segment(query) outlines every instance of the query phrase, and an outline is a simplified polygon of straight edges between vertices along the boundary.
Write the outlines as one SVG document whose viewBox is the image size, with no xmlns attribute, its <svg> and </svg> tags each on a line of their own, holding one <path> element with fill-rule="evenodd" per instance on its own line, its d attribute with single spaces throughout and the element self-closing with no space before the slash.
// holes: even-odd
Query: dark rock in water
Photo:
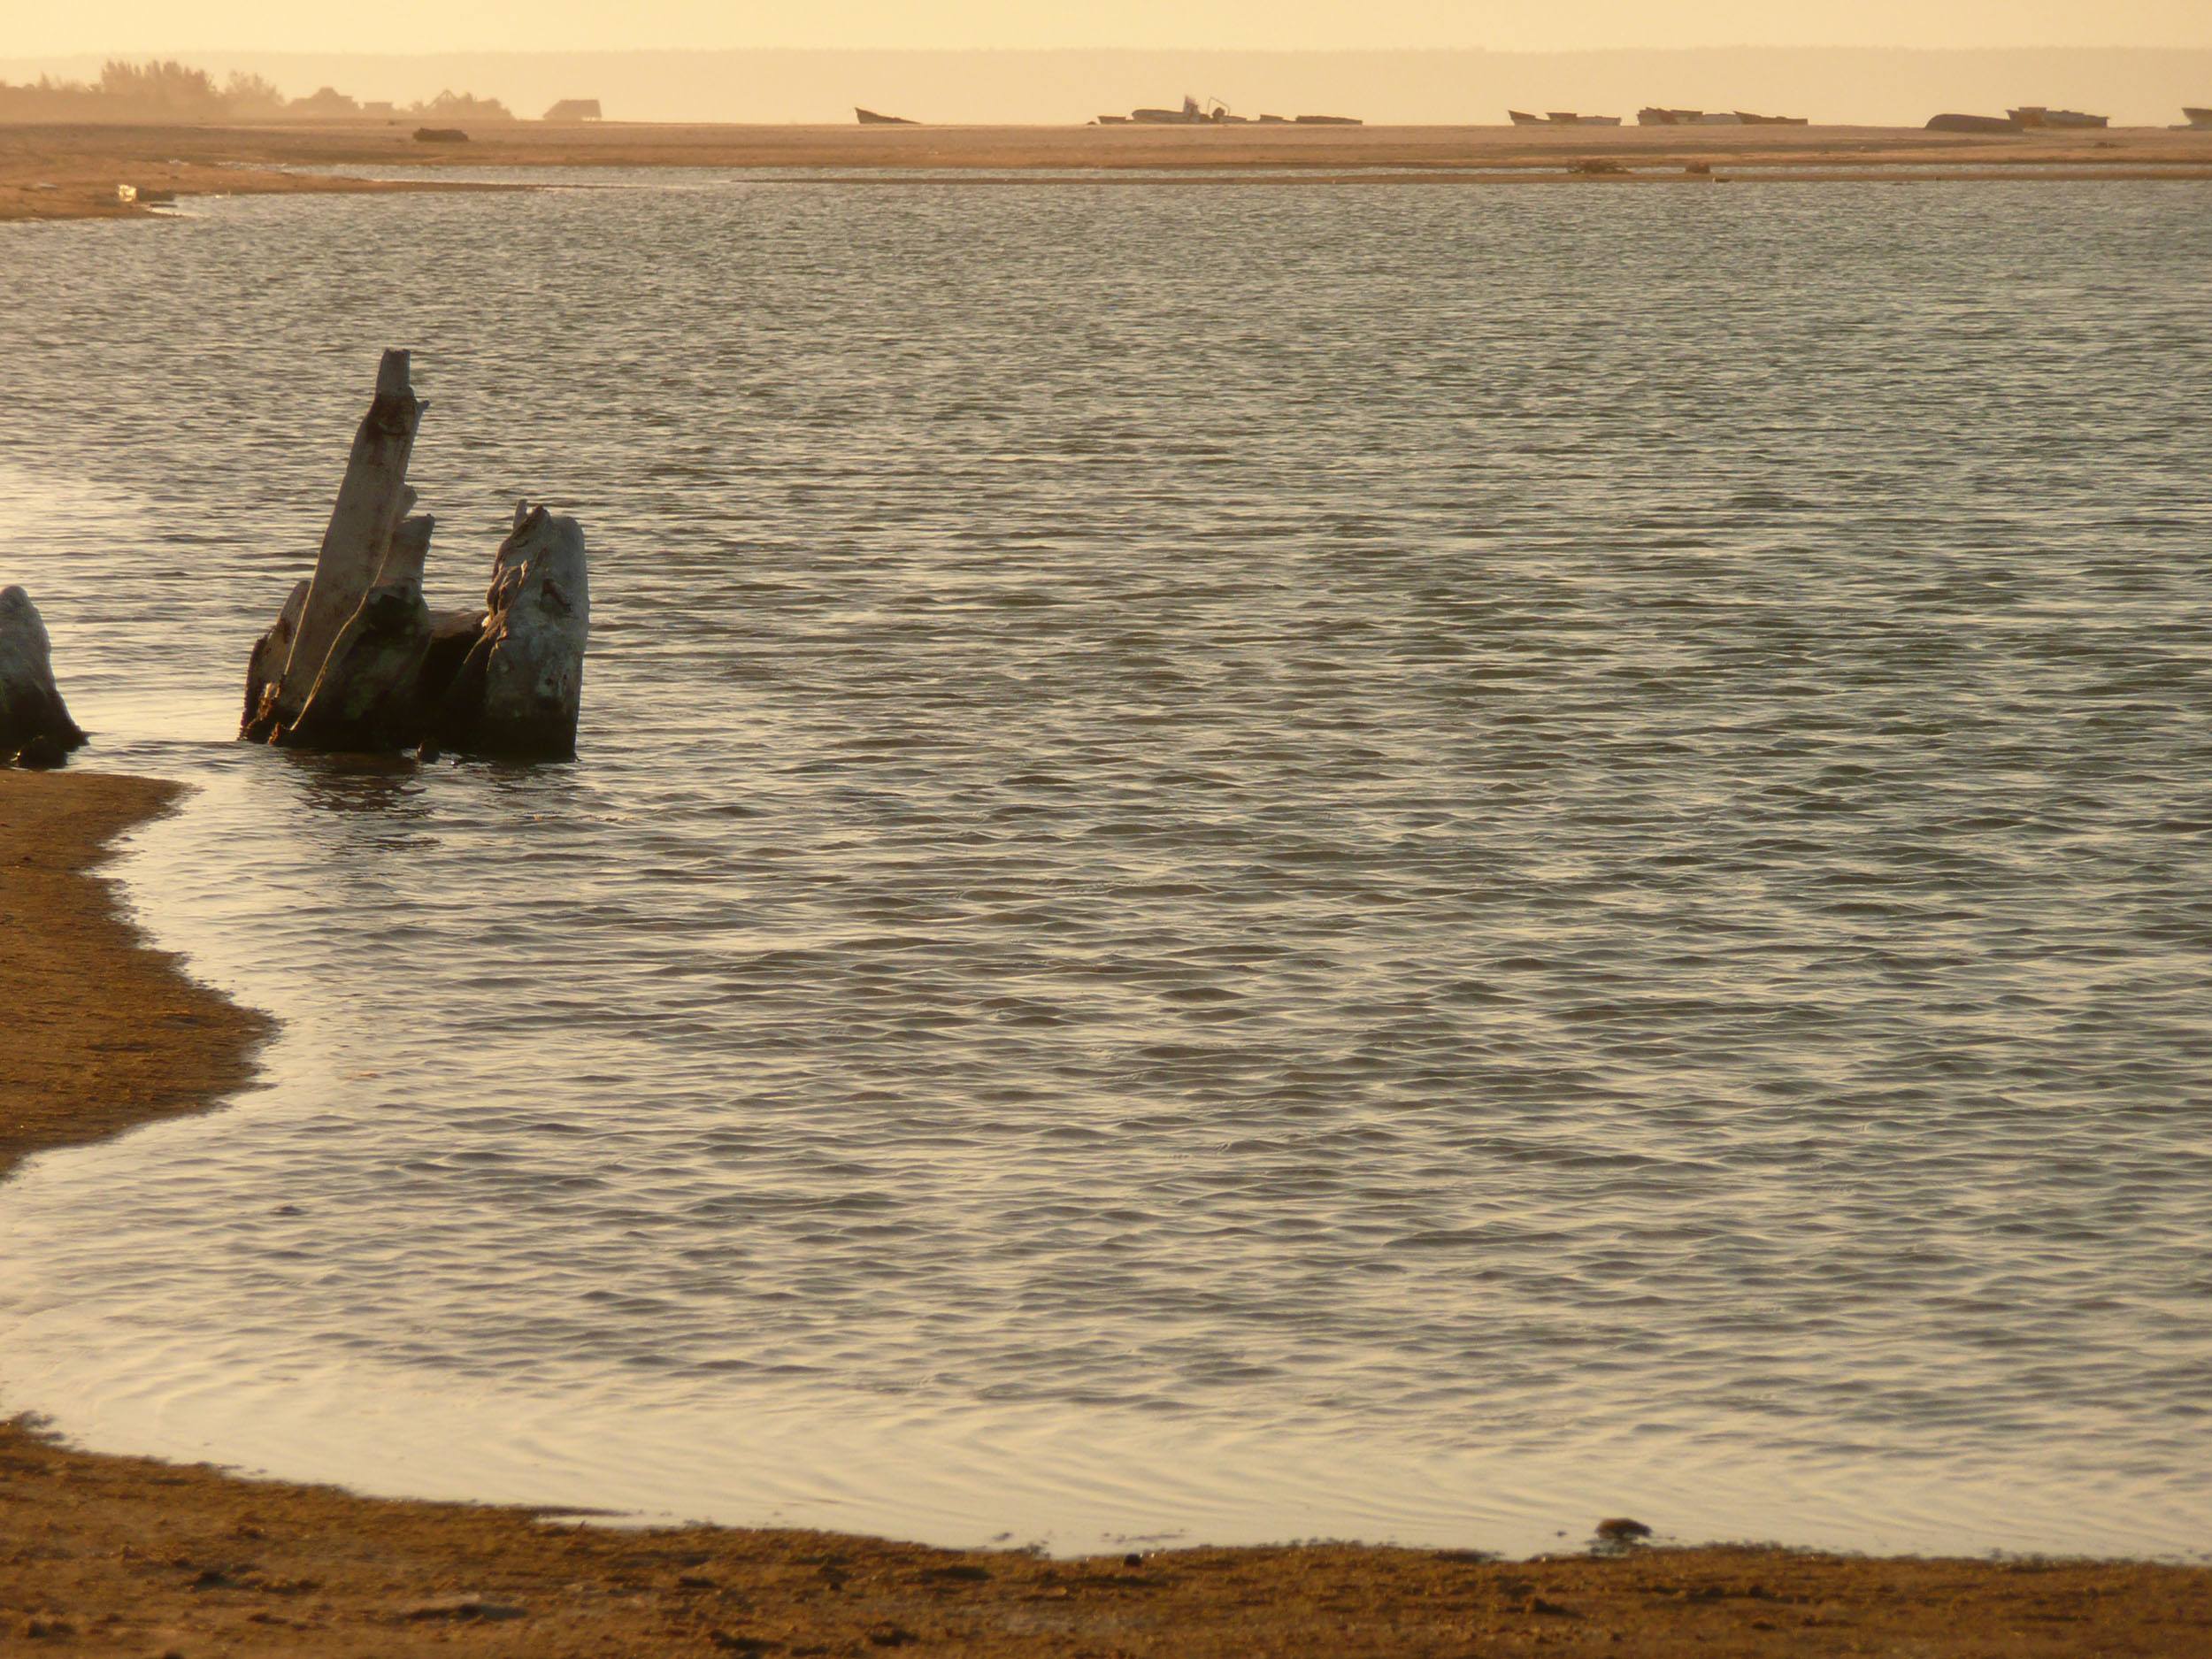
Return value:
<svg viewBox="0 0 2212 1659">
<path fill-rule="evenodd" d="M 1595 1537 L 1608 1544 L 1628 1545 L 1649 1539 L 1653 1534 L 1653 1529 L 1647 1525 L 1628 1517 L 1609 1517 L 1599 1520 L 1594 1528 Z"/>
<path fill-rule="evenodd" d="M 588 636 L 588 586 L 584 535 L 575 521 L 518 503 L 513 529 L 496 554 L 483 631 L 456 674 L 431 729 L 432 740 L 444 747 L 478 756 L 519 759 L 572 759 L 580 710 L 583 661 Z"/>
<path fill-rule="evenodd" d="M 50 636 L 36 609 L 21 586 L 0 588 L 0 757 L 20 755 L 29 765 L 58 765 L 67 754 L 88 741 L 68 713 L 53 676 Z M 51 760 L 32 758 L 33 755 L 56 757 Z"/>
<path fill-rule="evenodd" d="M 428 514 L 405 519 L 392 537 L 390 552 L 377 580 L 334 641 L 299 719 L 275 737 L 284 746 L 370 751 L 406 748 L 419 739 L 424 720 L 418 689 L 432 637 L 432 620 L 421 592 L 421 576 L 434 523 Z"/>
<path fill-rule="evenodd" d="M 42 733 L 33 738 L 19 749 L 14 757 L 15 764 L 26 769 L 42 770 L 59 768 L 66 764 L 70 750 L 55 737 Z"/>
</svg>

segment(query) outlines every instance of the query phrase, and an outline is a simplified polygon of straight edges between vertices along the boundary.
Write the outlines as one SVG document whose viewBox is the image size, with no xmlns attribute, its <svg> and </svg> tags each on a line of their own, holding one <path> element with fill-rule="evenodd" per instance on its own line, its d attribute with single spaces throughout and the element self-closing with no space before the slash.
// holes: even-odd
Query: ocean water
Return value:
<svg viewBox="0 0 2212 1659">
<path fill-rule="evenodd" d="M 1536 1550 L 1625 1511 L 1670 1534 L 1888 1548 L 2201 1555 L 2212 1440 L 2212 201 L 2192 183 L 1587 188 L 870 185 L 619 175 L 550 193 L 203 202 L 174 222 L 0 228 L 0 580 L 30 586 L 96 765 L 197 786 L 118 866 L 142 922 L 208 979 L 283 1019 L 260 1087 L 218 1114 L 35 1160 L 0 1192 L 0 1398 L 81 1440 L 363 1486 L 1056 1548 L 1336 1536 Z M 247 648 L 311 558 L 380 347 L 414 349 L 434 603 L 467 600 L 521 495 L 580 517 L 595 561 L 581 759 L 541 769 L 300 757 L 232 742 Z"/>
</svg>

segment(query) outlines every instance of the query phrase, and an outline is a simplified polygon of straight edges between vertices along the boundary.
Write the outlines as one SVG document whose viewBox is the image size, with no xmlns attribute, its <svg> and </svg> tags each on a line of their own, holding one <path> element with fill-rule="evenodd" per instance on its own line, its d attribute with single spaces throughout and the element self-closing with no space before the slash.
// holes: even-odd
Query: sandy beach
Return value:
<svg viewBox="0 0 2212 1659">
<path fill-rule="evenodd" d="M 1300 182 L 1557 183 L 1814 181 L 1879 175 L 1924 180 L 2134 179 L 2177 176 L 2212 179 L 2212 144 L 2203 134 L 2153 129 L 2055 131 L 1985 138 L 1893 128 L 1760 127 L 1575 128 L 1356 127 L 898 127 L 488 124 L 472 127 L 465 143 L 423 144 L 406 122 L 250 126 L 0 126 L 0 219 L 145 216 L 148 207 L 119 201 L 116 186 L 192 196 L 453 188 L 433 181 L 394 182 L 292 169 L 448 167 L 840 169 L 895 180 L 924 169 L 991 177 L 1073 169 L 1132 179 L 1164 173 L 1194 184 L 1256 168 Z"/>
<path fill-rule="evenodd" d="M 509 1509 L 373 1501 L 334 1491 L 60 1449 L 20 1419 L 0 1425 L 0 1647 L 104 1655 L 856 1655 L 902 1647 L 961 1655 L 1632 1653 L 1642 1655 L 2174 1655 L 2197 1652 L 2212 1617 L 2212 1571 L 2134 1563 L 1864 1559 L 1750 1548 L 1647 1548 L 1622 1556 L 1495 1562 L 1478 1553 L 1339 1546 L 1175 1551 L 1064 1562 L 1016 1553 L 955 1552 L 830 1534 L 693 1527 L 637 1532 Z M 97 1139 L 153 1118 L 207 1110 L 247 1081 L 267 1022 L 210 992 L 137 938 L 96 867 L 114 837 L 177 803 L 175 787 L 120 776 L 0 772 L 0 991 L 14 1034 L 0 1049 L 0 1175 L 35 1151 Z"/>
</svg>

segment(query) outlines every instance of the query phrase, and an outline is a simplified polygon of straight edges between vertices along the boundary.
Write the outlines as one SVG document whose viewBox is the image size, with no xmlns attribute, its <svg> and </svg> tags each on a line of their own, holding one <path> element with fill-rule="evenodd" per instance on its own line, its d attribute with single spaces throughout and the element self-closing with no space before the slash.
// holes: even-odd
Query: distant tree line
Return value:
<svg viewBox="0 0 2212 1659">
<path fill-rule="evenodd" d="M 105 64 L 96 83 L 42 77 L 37 83 L 0 84 L 0 121 L 93 121 L 113 120 L 202 121 L 295 118 L 324 119 L 402 114 L 456 119 L 511 120 L 511 111 L 497 100 L 449 90 L 408 106 L 364 104 L 327 86 L 306 97 L 288 99 L 278 87 L 262 76 L 234 71 L 219 87 L 207 72 L 168 59 L 136 65 L 115 59 Z"/>
</svg>

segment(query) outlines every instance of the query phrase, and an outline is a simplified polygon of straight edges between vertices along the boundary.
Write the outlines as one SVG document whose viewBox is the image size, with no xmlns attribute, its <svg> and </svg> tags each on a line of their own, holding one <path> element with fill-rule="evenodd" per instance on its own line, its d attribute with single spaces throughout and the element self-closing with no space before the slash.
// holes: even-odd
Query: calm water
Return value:
<svg viewBox="0 0 2212 1659">
<path fill-rule="evenodd" d="M 184 221 L 0 232 L 0 578 L 32 588 L 97 764 L 202 786 L 122 866 L 145 923 L 211 979 L 284 1018 L 264 1088 L 220 1115 L 37 1161 L 0 1195 L 0 1386 L 84 1440 L 407 1490 L 1055 1545 L 1340 1535 L 1534 1549 L 1622 1511 L 1672 1532 L 1885 1548 L 2202 1551 L 2212 1430 L 2212 193 L 2186 184 L 1568 189 L 753 185 L 712 177 L 541 196 L 210 202 Z M 320 761 L 230 744 L 246 649 L 310 560 L 382 344 L 415 348 L 434 597 L 466 598 L 522 493 L 579 515 L 592 542 L 595 623 L 580 764 L 535 770 Z"/>
</svg>

